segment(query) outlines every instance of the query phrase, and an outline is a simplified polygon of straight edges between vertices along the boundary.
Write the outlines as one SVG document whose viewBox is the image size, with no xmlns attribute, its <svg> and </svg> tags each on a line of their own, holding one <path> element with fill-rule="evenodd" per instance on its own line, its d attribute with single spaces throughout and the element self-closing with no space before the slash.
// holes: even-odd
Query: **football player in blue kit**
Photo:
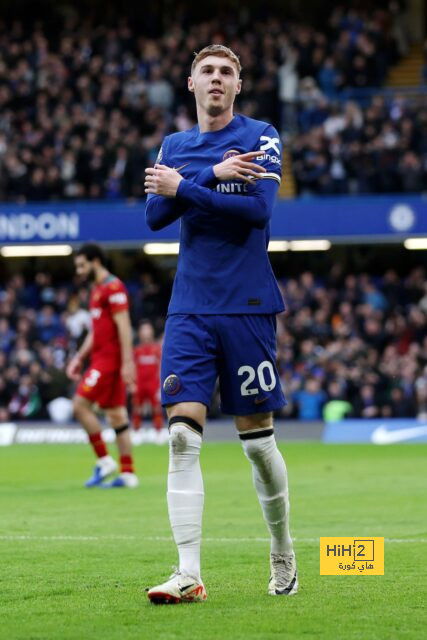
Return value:
<svg viewBox="0 0 427 640">
<path fill-rule="evenodd" d="M 148 598 L 156 604 L 203 601 L 207 597 L 200 573 L 200 547 L 204 491 L 199 459 L 203 430 L 216 379 L 219 377 L 222 411 L 233 415 L 244 451 L 252 466 L 254 484 L 271 537 L 269 595 L 293 595 L 298 589 L 296 563 L 289 528 L 289 504 L 286 466 L 276 444 L 273 427 L 273 412 L 286 404 L 276 367 L 276 314 L 284 310 L 283 301 L 268 259 L 269 225 L 281 175 L 280 139 L 278 133 L 270 124 L 233 113 L 234 99 L 241 89 L 239 58 L 224 45 L 210 45 L 195 55 L 187 88 L 195 95 L 198 124 L 190 130 L 165 137 L 156 165 L 146 170 L 145 189 L 147 194 L 146 219 L 151 230 L 158 230 L 180 218 L 180 254 L 166 324 L 162 363 L 162 404 L 167 408 L 170 434 L 169 466 L 167 499 L 170 521 L 179 556 L 179 568 L 167 581 L 148 590 Z"/>
</svg>

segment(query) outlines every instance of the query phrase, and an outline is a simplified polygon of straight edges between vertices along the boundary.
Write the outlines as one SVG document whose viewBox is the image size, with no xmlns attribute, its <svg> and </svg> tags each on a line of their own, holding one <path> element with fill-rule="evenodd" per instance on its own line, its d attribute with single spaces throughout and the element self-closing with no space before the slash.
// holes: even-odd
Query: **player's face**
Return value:
<svg viewBox="0 0 427 640">
<path fill-rule="evenodd" d="M 197 106 L 203 110 L 210 116 L 217 116 L 231 108 L 234 102 L 236 94 L 240 93 L 241 85 L 236 66 L 227 58 L 213 55 L 206 57 L 199 62 L 195 68 L 192 75 L 188 80 L 188 87 L 191 92 L 194 92 Z"/>
<path fill-rule="evenodd" d="M 148 343 L 153 342 L 154 338 L 154 330 L 151 324 L 145 323 L 140 326 L 139 331 L 139 336 L 140 342 L 144 343 Z"/>
<path fill-rule="evenodd" d="M 76 273 L 81 280 L 89 281 L 93 281 L 95 278 L 95 271 L 93 263 L 87 259 L 84 255 L 77 255 L 74 260 Z"/>
</svg>

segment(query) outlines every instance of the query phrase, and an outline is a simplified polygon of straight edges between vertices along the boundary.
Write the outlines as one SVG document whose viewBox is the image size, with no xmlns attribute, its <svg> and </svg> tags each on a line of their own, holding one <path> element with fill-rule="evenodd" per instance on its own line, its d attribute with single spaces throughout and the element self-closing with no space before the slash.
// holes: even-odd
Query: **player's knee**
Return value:
<svg viewBox="0 0 427 640">
<path fill-rule="evenodd" d="M 170 435 L 169 440 L 171 451 L 174 455 L 178 455 L 186 452 L 188 448 L 188 437 L 189 431 L 188 427 L 178 424 L 174 424 L 170 429 Z"/>
<path fill-rule="evenodd" d="M 128 423 L 128 417 L 127 410 L 123 407 L 114 407 L 116 408 L 111 408 L 106 411 L 107 418 L 112 428 L 116 430 L 118 427 L 122 427 L 124 424 Z"/>
<path fill-rule="evenodd" d="M 275 441 L 273 429 L 269 428 L 261 431 L 253 432 L 247 432 L 239 434 L 246 457 L 252 462 L 256 464 L 260 464 L 264 461 L 269 459 L 277 447 L 276 441 Z"/>
<path fill-rule="evenodd" d="M 125 423 L 118 426 L 113 427 L 116 437 L 127 435 L 128 438 L 129 436 L 129 423 Z"/>
<path fill-rule="evenodd" d="M 201 442 L 201 438 L 203 431 L 201 425 L 191 418 L 183 416 L 175 416 L 169 420 L 169 438 L 170 448 L 172 455 L 181 455 L 191 451 L 200 450 Z"/>
</svg>

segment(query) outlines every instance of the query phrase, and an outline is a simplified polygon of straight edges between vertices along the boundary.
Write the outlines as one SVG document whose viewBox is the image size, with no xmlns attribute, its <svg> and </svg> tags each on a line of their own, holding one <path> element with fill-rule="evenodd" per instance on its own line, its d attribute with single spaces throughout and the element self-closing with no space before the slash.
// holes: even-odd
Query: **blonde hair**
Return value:
<svg viewBox="0 0 427 640">
<path fill-rule="evenodd" d="M 229 48 L 223 45 L 219 44 L 214 44 L 205 47 L 197 53 L 195 51 L 195 56 L 191 66 L 191 74 L 193 74 L 195 68 L 200 61 L 211 55 L 227 58 L 235 65 L 239 76 L 242 68 L 239 57 Z"/>
</svg>

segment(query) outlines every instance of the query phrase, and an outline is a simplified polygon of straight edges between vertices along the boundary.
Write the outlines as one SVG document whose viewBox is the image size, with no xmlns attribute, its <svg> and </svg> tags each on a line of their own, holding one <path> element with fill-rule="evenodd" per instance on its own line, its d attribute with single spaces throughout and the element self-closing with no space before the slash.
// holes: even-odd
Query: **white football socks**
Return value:
<svg viewBox="0 0 427 640">
<path fill-rule="evenodd" d="M 245 454 L 252 464 L 254 486 L 267 524 L 271 535 L 271 553 L 290 554 L 293 550 L 292 539 L 289 532 L 289 505 L 287 471 L 283 457 L 277 447 L 274 434 L 252 439 L 242 439 L 242 443 Z"/>
<path fill-rule="evenodd" d="M 169 456 L 168 491 L 167 496 L 169 517 L 175 541 L 179 554 L 179 570 L 184 574 L 200 581 L 200 555 L 201 531 L 204 496 L 204 490 L 199 458 L 202 441 L 202 437 L 186 426 L 184 422 L 175 422 L 170 429 Z"/>
</svg>

